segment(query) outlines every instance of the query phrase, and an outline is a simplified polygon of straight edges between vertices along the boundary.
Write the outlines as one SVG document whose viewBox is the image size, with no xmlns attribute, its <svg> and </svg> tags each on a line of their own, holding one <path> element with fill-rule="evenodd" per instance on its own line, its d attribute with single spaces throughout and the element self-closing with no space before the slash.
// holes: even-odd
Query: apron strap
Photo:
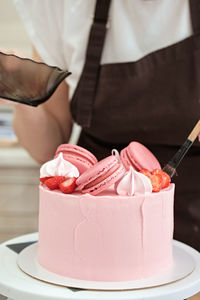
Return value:
<svg viewBox="0 0 200 300">
<path fill-rule="evenodd" d="M 81 77 L 78 84 L 73 97 L 71 101 L 71 111 L 73 119 L 80 125 L 85 128 L 86 127 L 90 127 L 92 118 L 93 103 L 95 96 L 96 85 L 98 80 L 100 63 L 103 48 L 106 32 L 106 26 L 108 18 L 108 13 L 111 0 L 97 0 L 95 10 L 94 20 L 90 32 L 89 39 L 86 54 L 86 58 Z"/>
<path fill-rule="evenodd" d="M 192 26 L 194 35 L 195 34 L 196 34 L 200 33 L 200 1 L 198 0 L 190 0 L 190 4 L 191 18 Z"/>
</svg>

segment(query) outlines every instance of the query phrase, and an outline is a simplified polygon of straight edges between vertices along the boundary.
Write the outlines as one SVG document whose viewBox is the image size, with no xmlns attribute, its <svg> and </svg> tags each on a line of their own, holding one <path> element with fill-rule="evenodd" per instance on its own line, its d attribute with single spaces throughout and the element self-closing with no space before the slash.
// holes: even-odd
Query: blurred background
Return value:
<svg viewBox="0 0 200 300">
<path fill-rule="evenodd" d="M 34 161 L 31 158 L 25 150 L 20 147 L 12 129 L 12 114 L 13 110 L 12 105 L 4 105 L 0 104 L 0 243 L 13 237 L 24 234 L 37 231 L 38 213 L 38 194 L 39 172 L 39 165 Z M 0 49 L 15 49 L 28 54 L 31 55 L 31 44 L 21 21 L 11 0 L 0 0 Z"/>
</svg>

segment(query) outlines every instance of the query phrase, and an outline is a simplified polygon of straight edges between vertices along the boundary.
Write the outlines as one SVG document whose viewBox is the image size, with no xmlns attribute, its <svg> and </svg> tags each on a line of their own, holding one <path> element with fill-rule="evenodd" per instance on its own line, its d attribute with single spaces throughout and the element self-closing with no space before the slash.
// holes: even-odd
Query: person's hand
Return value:
<svg viewBox="0 0 200 300">
<path fill-rule="evenodd" d="M 7 54 L 15 55 L 21 57 L 26 58 L 24 57 L 29 58 L 29 56 L 22 52 L 18 50 L 8 49 L 0 48 L 0 52 Z M 5 60 L 3 60 L 3 64 L 4 68 L 11 71 L 16 69 L 18 65 L 10 64 L 8 58 L 7 60 L 5 55 Z M 17 105 L 17 103 L 13 101 L 11 101 L 4 99 L 0 98 L 0 105 L 4 105 L 5 106 L 9 105 L 13 106 Z"/>
<path fill-rule="evenodd" d="M 0 105 L 8 105 L 12 104 L 11 101 L 0 98 Z"/>
<path fill-rule="evenodd" d="M 12 103 L 11 101 L 0 98 L 0 105 L 13 105 L 13 101 Z M 0 47 L 0 51 L 7 54 L 16 54 L 16 51 L 14 50 L 9 50 L 1 48 Z"/>
<path fill-rule="evenodd" d="M 5 54 L 15 55 L 23 58 L 31 58 L 28 55 L 21 51 L 17 50 L 13 50 L 0 48 L 0 52 L 1 52 Z M 14 65 L 13 61 L 14 62 L 13 60 L 11 65 L 9 58 L 8 60 L 8 56 L 5 56 L 5 57 L 1 63 L 2 63 L 4 68 L 9 71 L 11 71 L 17 69 L 18 65 L 17 64 L 17 60 L 16 60 Z"/>
</svg>

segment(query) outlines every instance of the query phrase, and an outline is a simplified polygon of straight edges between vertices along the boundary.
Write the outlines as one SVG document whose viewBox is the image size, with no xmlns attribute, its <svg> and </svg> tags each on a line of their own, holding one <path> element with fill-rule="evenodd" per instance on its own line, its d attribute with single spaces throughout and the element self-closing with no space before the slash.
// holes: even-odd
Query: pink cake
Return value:
<svg viewBox="0 0 200 300">
<path fill-rule="evenodd" d="M 173 263 L 172 249 L 173 225 L 174 183 L 156 193 L 153 193 L 147 189 L 141 192 L 141 181 L 138 183 L 141 177 L 136 171 L 131 170 L 132 173 L 127 173 L 123 176 L 126 183 L 122 182 L 118 189 L 114 185 L 97 195 L 84 194 L 80 191 L 75 191 L 69 194 L 62 193 L 59 189 L 51 190 L 44 184 L 40 184 L 39 230 L 38 262 L 42 266 L 50 271 L 60 275 L 77 279 L 93 281 L 128 281 L 146 278 L 161 274 L 171 267 Z M 135 178 L 134 181 L 135 186 L 133 195 L 122 195 L 125 193 L 115 192 L 123 189 L 134 173 Z"/>
</svg>

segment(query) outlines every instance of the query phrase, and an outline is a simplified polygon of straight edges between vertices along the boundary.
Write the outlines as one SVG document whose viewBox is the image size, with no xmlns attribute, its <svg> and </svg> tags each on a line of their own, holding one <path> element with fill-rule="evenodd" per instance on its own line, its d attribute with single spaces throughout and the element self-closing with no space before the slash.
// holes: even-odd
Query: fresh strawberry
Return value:
<svg viewBox="0 0 200 300">
<path fill-rule="evenodd" d="M 162 176 L 162 188 L 164 188 L 168 187 L 171 181 L 171 180 L 168 174 L 164 172 L 160 169 L 156 169 L 152 171 L 152 173 L 153 175 L 158 174 Z"/>
<path fill-rule="evenodd" d="M 155 169 L 152 171 L 152 175 L 159 174 L 162 176 L 163 171 L 161 170 L 163 169 Z"/>
<path fill-rule="evenodd" d="M 67 179 L 66 178 L 65 176 L 54 176 L 52 177 L 51 177 L 44 182 L 44 183 L 48 188 L 52 190 L 57 189 L 58 189 L 60 184 Z"/>
<path fill-rule="evenodd" d="M 68 177 L 65 181 L 59 184 L 59 187 L 62 192 L 68 194 L 68 193 L 72 193 L 76 187 L 76 179 L 78 178 L 74 177 Z"/>
<path fill-rule="evenodd" d="M 171 179 L 169 175 L 167 173 L 163 172 L 162 173 L 162 188 L 164 188 L 168 187 L 171 181 Z"/>
<path fill-rule="evenodd" d="M 159 174 L 156 174 L 152 175 L 150 179 L 151 181 L 152 187 L 152 191 L 155 192 L 159 192 L 161 190 L 162 186 L 162 176 Z"/>
<path fill-rule="evenodd" d="M 152 175 L 150 171 L 146 169 L 142 170 L 139 172 L 141 173 L 148 177 L 149 178 L 151 178 Z"/>
<path fill-rule="evenodd" d="M 52 178 L 50 177 L 42 177 L 41 179 L 40 177 L 40 182 L 44 184 L 47 179 Z"/>
</svg>

